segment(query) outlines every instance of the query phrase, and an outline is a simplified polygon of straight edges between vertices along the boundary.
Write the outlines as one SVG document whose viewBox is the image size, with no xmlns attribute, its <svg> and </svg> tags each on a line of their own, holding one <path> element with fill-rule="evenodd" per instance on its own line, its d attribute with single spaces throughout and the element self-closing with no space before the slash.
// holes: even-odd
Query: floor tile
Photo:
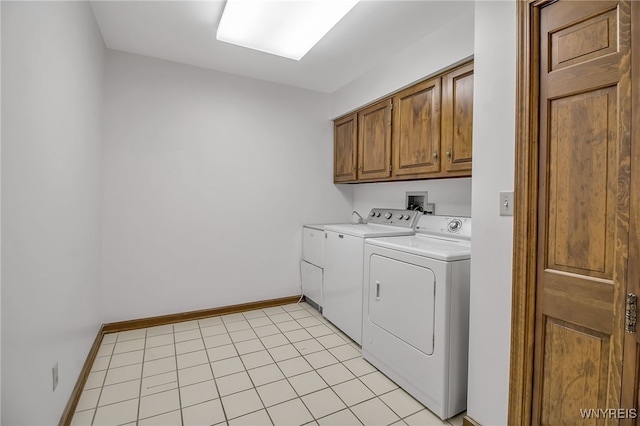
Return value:
<svg viewBox="0 0 640 426">
<path fill-rule="evenodd" d="M 140 398 L 140 404 L 138 417 L 141 419 L 154 416 L 179 409 L 180 407 L 178 389 L 167 391 L 143 397 Z"/>
<path fill-rule="evenodd" d="M 285 311 L 290 312 L 301 310 L 305 309 L 305 307 L 301 305 L 302 301 L 301 303 L 295 303 L 284 305 L 282 307 Z"/>
<path fill-rule="evenodd" d="M 104 385 L 109 385 L 127 381 L 141 378 L 142 364 L 135 364 L 128 366 L 120 367 L 108 370 L 105 380 Z"/>
<path fill-rule="evenodd" d="M 312 370 L 311 365 L 302 357 L 298 357 L 279 362 L 277 364 L 282 371 L 286 377 L 290 377 L 299 374 Z"/>
<path fill-rule="evenodd" d="M 239 321 L 244 321 L 245 319 L 243 313 L 232 313 L 234 314 L 229 314 L 221 316 L 222 321 L 226 324 L 228 324 Z"/>
<path fill-rule="evenodd" d="M 92 367 L 90 371 L 93 372 L 105 370 L 109 367 L 111 356 L 104 356 L 102 357 L 96 357 L 93 363 Z"/>
<path fill-rule="evenodd" d="M 292 358 L 300 356 L 300 354 L 294 346 L 290 344 L 280 346 L 269 349 L 269 353 L 274 360 L 275 361 L 281 361 Z"/>
<path fill-rule="evenodd" d="M 289 322 L 294 321 L 294 318 L 292 317 L 287 313 L 280 313 L 269 316 L 270 320 L 276 324 L 276 325 L 280 323 Z"/>
<path fill-rule="evenodd" d="M 138 399 L 140 392 L 140 379 L 121 383 L 103 387 L 98 405 L 99 406 L 103 406 L 131 399 Z"/>
<path fill-rule="evenodd" d="M 276 325 L 283 333 L 295 330 L 299 330 L 303 328 L 302 327 L 297 321 L 293 320 L 292 321 L 284 322 L 276 324 Z"/>
<path fill-rule="evenodd" d="M 321 325 L 316 325 L 311 327 L 307 327 L 306 330 L 314 337 L 319 337 L 327 335 L 334 334 L 334 332 L 325 325 L 323 324 L 319 324 Z M 340 344 L 344 344 L 347 342 L 343 342 Z"/>
<path fill-rule="evenodd" d="M 408 416 L 424 409 L 423 405 L 417 401 L 402 389 L 399 388 L 388 393 L 381 395 L 380 398 L 386 404 L 401 418 Z"/>
<path fill-rule="evenodd" d="M 398 420 L 390 425 L 391 426 L 407 426 L 407 423 L 402 420 Z"/>
<path fill-rule="evenodd" d="M 146 348 L 149 348 L 174 344 L 174 337 L 173 333 L 171 334 L 164 334 L 146 338 Z"/>
<path fill-rule="evenodd" d="M 143 365 L 143 377 L 146 377 L 159 374 L 165 373 L 171 371 L 176 370 L 176 357 L 168 357 L 146 362 Z"/>
<path fill-rule="evenodd" d="M 309 354 L 304 356 L 307 361 L 312 365 L 314 369 L 318 369 L 330 365 L 335 364 L 339 362 L 329 351 L 323 349 L 323 350 Z"/>
<path fill-rule="evenodd" d="M 272 426 L 273 424 L 270 419 L 268 414 L 267 414 L 266 410 L 261 410 L 253 413 L 242 416 L 229 421 L 229 426 Z"/>
<path fill-rule="evenodd" d="M 381 373 L 377 371 L 360 377 L 364 384 L 377 395 L 380 395 L 395 389 L 398 387 L 397 385 Z"/>
<path fill-rule="evenodd" d="M 117 341 L 118 333 L 110 333 L 104 335 L 102 340 L 100 345 L 113 344 Z"/>
<path fill-rule="evenodd" d="M 224 421 L 225 417 L 220 400 L 216 399 L 182 409 L 182 412 L 184 426 L 192 426 L 213 425 Z"/>
<path fill-rule="evenodd" d="M 216 325 L 222 325 L 223 323 L 221 317 L 217 316 L 213 317 L 211 317 L 198 320 L 199 325 L 201 328 L 204 327 L 208 327 Z"/>
<path fill-rule="evenodd" d="M 101 388 L 103 385 L 105 377 L 107 372 L 105 369 L 101 371 L 91 372 L 88 376 L 84 386 L 84 390 L 87 390 L 97 388 Z"/>
<path fill-rule="evenodd" d="M 312 416 L 300 399 L 299 398 L 267 408 L 267 410 L 272 420 L 275 425 L 286 425 L 290 426 L 301 425 L 313 420 Z"/>
<path fill-rule="evenodd" d="M 86 390 L 81 393 L 80 398 L 76 407 L 76 411 L 81 411 L 97 407 L 98 401 L 100 395 L 101 389 L 97 387 L 96 389 Z"/>
<path fill-rule="evenodd" d="M 279 334 L 281 333 L 279 329 L 274 325 L 272 324 L 273 325 L 269 325 L 255 328 L 254 331 L 258 337 L 262 338 L 266 336 L 274 335 Z"/>
<path fill-rule="evenodd" d="M 361 358 L 361 353 L 353 348 L 350 344 L 345 344 L 340 346 L 334 347 L 328 350 L 338 359 L 343 362 L 355 358 Z"/>
<path fill-rule="evenodd" d="M 197 339 L 193 340 L 185 341 L 175 344 L 176 352 L 179 355 L 197 351 L 201 351 L 205 349 L 204 343 L 202 339 Z"/>
<path fill-rule="evenodd" d="M 213 378 L 211 369 L 210 364 L 206 364 L 179 370 L 178 372 L 179 386 L 181 387 L 205 381 L 212 380 Z"/>
<path fill-rule="evenodd" d="M 248 340 L 255 339 L 258 337 L 252 329 L 247 329 L 249 330 L 244 330 L 232 332 L 230 334 L 231 340 L 235 343 Z"/>
<path fill-rule="evenodd" d="M 314 417 L 317 418 L 323 417 L 346 408 L 345 404 L 340 399 L 332 389 L 328 388 L 307 395 L 302 397 L 301 398 L 306 406 Z"/>
<path fill-rule="evenodd" d="M 260 351 L 265 349 L 264 345 L 263 345 L 259 339 L 254 339 L 236 343 L 235 347 L 240 356 L 248 353 Z"/>
<path fill-rule="evenodd" d="M 264 311 L 260 310 L 255 310 L 251 311 L 243 312 L 243 315 L 247 320 L 266 316 L 266 312 L 265 314 Z"/>
<path fill-rule="evenodd" d="M 298 350 L 302 355 L 304 355 L 323 350 L 326 349 L 316 340 L 312 338 L 302 341 L 298 341 L 293 344 Z"/>
<path fill-rule="evenodd" d="M 177 376 L 177 371 L 171 371 L 166 373 L 165 373 L 148 377 L 142 379 L 142 384 L 141 389 L 140 396 L 145 396 L 170 390 L 178 387 Z"/>
<path fill-rule="evenodd" d="M 360 376 L 371 373 L 376 371 L 376 368 L 369 363 L 365 360 L 360 357 L 358 358 L 354 358 L 343 362 L 344 365 L 355 375 L 359 377 Z"/>
<path fill-rule="evenodd" d="M 281 371 L 276 364 L 271 364 L 265 366 L 254 369 L 248 370 L 248 374 L 249 374 L 255 386 L 259 386 L 268 383 L 276 381 L 285 378 Z"/>
<path fill-rule="evenodd" d="M 174 333 L 177 333 L 189 330 L 194 330 L 199 328 L 199 323 L 197 320 L 187 321 L 172 324 L 174 325 Z"/>
<path fill-rule="evenodd" d="M 214 325 L 207 327 L 200 328 L 202 336 L 205 337 L 217 335 L 222 334 L 227 334 L 227 330 L 225 326 L 222 324 L 218 324 L 220 325 Z"/>
<path fill-rule="evenodd" d="M 226 345 L 207 349 L 208 357 L 211 362 L 238 356 L 238 352 L 236 351 L 236 347 L 232 344 Z"/>
<path fill-rule="evenodd" d="M 230 419 L 244 415 L 260 409 L 264 408 L 262 403 L 255 389 L 251 389 L 223 397 L 222 398 L 222 403 L 228 419 Z"/>
<path fill-rule="evenodd" d="M 142 363 L 144 351 L 140 350 L 141 351 L 135 351 L 118 354 L 112 356 L 111 361 L 109 368 L 115 368 L 135 364 Z"/>
<path fill-rule="evenodd" d="M 302 396 L 325 388 L 328 386 L 318 373 L 314 371 L 310 371 L 305 373 L 288 378 L 290 383 L 298 394 L 298 395 Z"/>
<path fill-rule="evenodd" d="M 209 359 L 207 355 L 206 351 L 202 350 L 201 351 L 191 352 L 183 354 L 177 356 L 177 363 L 178 369 L 186 368 L 198 365 L 209 363 Z"/>
<path fill-rule="evenodd" d="M 305 330 L 303 329 L 299 329 L 291 331 L 283 332 L 287 339 L 293 343 L 310 339 L 313 337 Z"/>
<path fill-rule="evenodd" d="M 138 411 L 138 400 L 134 399 L 110 405 L 99 407 L 96 411 L 93 425 L 119 425 L 134 421 L 135 422 Z"/>
<path fill-rule="evenodd" d="M 99 357 L 107 356 L 111 356 L 112 355 L 115 344 L 102 344 L 99 349 L 96 356 Z"/>
<path fill-rule="evenodd" d="M 212 361 L 211 365 L 213 372 L 215 378 L 222 377 L 231 374 L 246 370 L 245 369 L 243 363 L 239 357 L 235 357 L 213 362 Z"/>
<path fill-rule="evenodd" d="M 448 423 L 443 421 L 434 414 L 426 409 L 422 410 L 409 416 L 404 419 L 405 423 L 411 426 L 448 426 Z"/>
<path fill-rule="evenodd" d="M 158 336 L 160 335 L 171 334 L 174 332 L 173 328 L 173 324 L 167 324 L 165 325 L 157 326 L 155 327 L 147 328 L 147 338 Z"/>
<path fill-rule="evenodd" d="M 175 356 L 175 345 L 173 344 L 168 345 L 145 349 L 144 354 L 144 362 L 146 362 L 168 357 L 172 357 Z"/>
<path fill-rule="evenodd" d="M 305 317 L 297 319 L 297 322 L 304 327 L 307 328 L 315 326 L 322 325 L 322 323 L 316 318 L 312 316 L 308 316 L 310 317 Z"/>
<path fill-rule="evenodd" d="M 298 397 L 298 396 L 287 380 L 281 380 L 276 382 L 270 383 L 256 388 L 265 407 L 269 407 L 281 403 Z"/>
<path fill-rule="evenodd" d="M 250 323 L 245 320 L 243 318 L 243 320 L 225 324 L 227 329 L 229 333 L 236 331 L 244 330 L 249 329 L 251 328 Z"/>
<path fill-rule="evenodd" d="M 143 329 L 138 329 L 126 331 L 118 333 L 117 340 L 117 342 L 122 342 L 132 340 L 142 339 L 146 338 L 146 333 L 147 329 L 145 328 Z"/>
<path fill-rule="evenodd" d="M 218 398 L 218 393 L 215 382 L 212 380 L 207 381 L 187 386 L 181 386 L 179 390 L 180 394 L 182 407 L 187 407 Z"/>
<path fill-rule="evenodd" d="M 351 407 L 351 409 L 354 413 L 364 425 L 389 425 L 399 420 L 398 416 L 379 399 L 375 398 Z"/>
<path fill-rule="evenodd" d="M 282 334 L 278 333 L 270 336 L 262 337 L 260 339 L 264 346 L 269 349 L 275 347 L 283 345 L 290 343 L 288 339 Z"/>
<path fill-rule="evenodd" d="M 242 371 L 237 373 L 218 378 L 216 379 L 216 383 L 218 387 L 221 396 L 225 396 L 242 391 L 252 388 L 254 386 L 249 377 L 246 371 Z"/>
<path fill-rule="evenodd" d="M 338 384 L 332 387 L 334 391 L 348 406 L 352 406 L 374 397 L 376 396 L 358 379 L 354 379 L 349 381 Z"/>
<path fill-rule="evenodd" d="M 346 367 L 339 363 L 318 369 L 317 371 L 327 383 L 331 386 L 356 378 Z"/>
<path fill-rule="evenodd" d="M 334 347 L 343 345 L 345 344 L 345 340 L 340 337 L 336 334 L 335 333 L 333 334 L 325 335 L 317 338 L 317 339 L 321 345 L 322 344 L 325 348 L 329 349 Z"/>
<path fill-rule="evenodd" d="M 457 426 L 463 426 L 464 416 L 465 418 L 466 412 L 467 411 L 465 411 L 447 420 L 447 421 L 450 425 Z"/>
<path fill-rule="evenodd" d="M 361 426 L 362 424 L 354 414 L 350 410 L 346 409 L 322 418 L 318 420 L 319 425 L 324 426 Z"/>
<path fill-rule="evenodd" d="M 273 363 L 274 361 L 270 355 L 266 350 L 254 352 L 243 355 L 241 355 L 242 362 L 243 362 L 246 369 L 250 369 L 255 368 Z"/>
<path fill-rule="evenodd" d="M 274 306 L 276 307 L 271 307 L 262 309 L 263 312 L 268 315 L 273 315 L 277 314 L 286 313 L 286 311 L 282 308 L 279 306 Z"/>
<path fill-rule="evenodd" d="M 196 339 L 201 339 L 202 337 L 201 333 L 199 328 L 195 328 L 197 329 L 183 331 L 174 333 L 174 338 L 176 343 L 181 342 L 183 342 Z"/>
<path fill-rule="evenodd" d="M 95 411 L 96 410 L 88 410 L 74 413 L 70 426 L 86 426 L 91 425 Z"/>
<path fill-rule="evenodd" d="M 302 310 L 298 311 L 290 312 L 290 314 L 293 318 L 297 320 L 298 319 L 313 317 L 313 315 L 305 310 Z"/>
<path fill-rule="evenodd" d="M 178 410 L 141 420 L 136 424 L 139 426 L 173 426 L 182 424 L 182 418 L 180 410 Z"/>
<path fill-rule="evenodd" d="M 116 354 L 144 349 L 145 343 L 145 339 L 138 339 L 134 340 L 116 343 L 114 349 L 113 354 Z"/>
<path fill-rule="evenodd" d="M 248 320 L 248 323 L 252 326 L 250 327 L 256 328 L 264 326 L 273 324 L 273 323 L 268 317 L 264 316 L 264 317 L 253 318 Z"/>
<path fill-rule="evenodd" d="M 227 334 L 222 334 L 218 335 L 210 336 L 204 338 L 205 347 L 208 348 L 216 347 L 225 345 L 232 344 L 231 337 Z"/>
</svg>

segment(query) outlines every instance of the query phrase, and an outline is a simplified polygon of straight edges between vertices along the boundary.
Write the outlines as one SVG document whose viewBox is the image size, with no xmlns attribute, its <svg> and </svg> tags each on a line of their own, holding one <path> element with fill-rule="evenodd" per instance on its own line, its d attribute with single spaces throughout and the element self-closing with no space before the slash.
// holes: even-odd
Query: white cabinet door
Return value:
<svg viewBox="0 0 640 426">
<path fill-rule="evenodd" d="M 303 293 L 307 299 L 309 299 L 321 307 L 323 306 L 322 288 L 323 284 L 323 269 L 316 266 L 303 260 L 301 263 L 301 269 Z"/>
<path fill-rule="evenodd" d="M 302 251 L 304 260 L 323 269 L 323 250 L 324 232 L 313 228 L 303 227 L 303 246 Z"/>
<path fill-rule="evenodd" d="M 363 239 L 330 231 L 325 231 L 326 237 L 324 247 L 324 272 L 323 295 L 323 315 L 357 343 L 361 345 L 362 337 L 363 276 Z"/>
</svg>

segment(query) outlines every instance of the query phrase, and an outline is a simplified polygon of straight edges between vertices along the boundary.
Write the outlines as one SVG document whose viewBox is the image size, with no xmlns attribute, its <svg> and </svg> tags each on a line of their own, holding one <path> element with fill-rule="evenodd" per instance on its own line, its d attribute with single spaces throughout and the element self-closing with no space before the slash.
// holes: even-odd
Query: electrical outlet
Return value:
<svg viewBox="0 0 640 426">
<path fill-rule="evenodd" d="M 500 191 L 500 216 L 513 216 L 514 195 L 513 191 Z"/>
<path fill-rule="evenodd" d="M 55 391 L 58 385 L 58 364 L 57 362 L 53 365 L 52 370 L 52 375 L 53 389 L 51 390 Z"/>
</svg>

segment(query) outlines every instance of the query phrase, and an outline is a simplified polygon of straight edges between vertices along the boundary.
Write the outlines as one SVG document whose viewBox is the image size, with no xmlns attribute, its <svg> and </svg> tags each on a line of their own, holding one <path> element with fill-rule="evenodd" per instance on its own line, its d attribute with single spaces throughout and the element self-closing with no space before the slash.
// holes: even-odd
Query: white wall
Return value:
<svg viewBox="0 0 640 426">
<path fill-rule="evenodd" d="M 428 36 L 408 47 L 367 73 L 331 95 L 331 118 L 337 117 L 373 101 L 423 78 L 471 57 L 474 53 L 474 1 L 469 1 L 450 2 L 451 10 L 447 17 L 454 17 Z M 469 216 L 471 212 L 471 179 L 457 179 L 425 180 L 418 181 L 362 184 L 353 185 L 355 209 L 364 215 L 373 207 L 403 208 L 406 191 L 429 191 L 429 202 L 436 202 L 436 214 Z"/>
<path fill-rule="evenodd" d="M 510 343 L 512 250 L 513 218 L 499 216 L 499 190 L 513 190 L 514 176 L 516 43 L 516 1 L 476 1 L 475 36 L 473 186 L 472 202 L 473 234 L 471 275 L 470 348 L 468 402 L 468 415 L 483 425 L 507 425 L 508 387 Z"/>
<path fill-rule="evenodd" d="M 352 188 L 332 185 L 332 124 L 328 119 L 327 96 L 312 92 L 131 54 L 109 51 L 106 72 L 105 134 L 103 156 L 104 204 L 103 217 L 103 268 L 102 309 L 107 321 L 112 321 L 194 310 L 300 294 L 299 268 L 302 223 L 349 221 L 353 202 Z"/>
<path fill-rule="evenodd" d="M 104 45 L 87 2 L 2 2 L 2 177 L 2 408 L 2 425 L 41 425 L 57 423 L 101 323 L 97 309 L 99 280 L 100 160 L 102 73 Z M 59 387 L 52 393 L 51 369 L 56 360 L 59 365 Z"/>
</svg>

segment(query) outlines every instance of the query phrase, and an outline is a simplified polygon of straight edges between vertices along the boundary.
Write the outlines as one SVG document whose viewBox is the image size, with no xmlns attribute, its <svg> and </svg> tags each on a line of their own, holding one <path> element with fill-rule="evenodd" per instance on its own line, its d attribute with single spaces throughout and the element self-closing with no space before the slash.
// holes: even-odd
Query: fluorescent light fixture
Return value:
<svg viewBox="0 0 640 426">
<path fill-rule="evenodd" d="M 217 32 L 217 40 L 296 60 L 300 60 L 321 38 L 355 6 L 358 0 L 227 0 Z"/>
</svg>

